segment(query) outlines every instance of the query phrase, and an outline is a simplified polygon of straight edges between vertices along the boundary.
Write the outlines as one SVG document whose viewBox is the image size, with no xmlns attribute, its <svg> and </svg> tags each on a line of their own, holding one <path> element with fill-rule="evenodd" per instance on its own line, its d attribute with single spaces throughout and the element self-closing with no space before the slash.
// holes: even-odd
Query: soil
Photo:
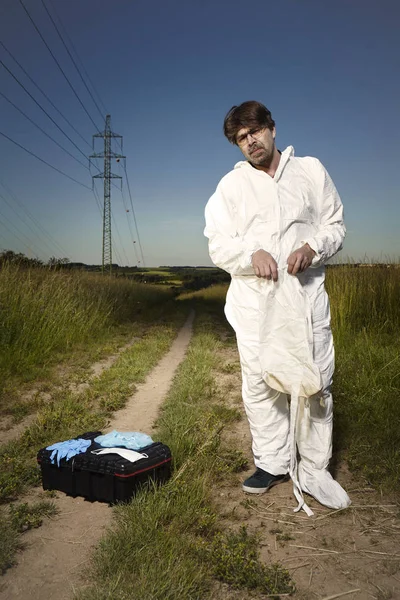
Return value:
<svg viewBox="0 0 400 600">
<path fill-rule="evenodd" d="M 226 348 L 220 358 L 220 363 L 227 366 L 223 375 L 218 374 L 218 380 L 223 396 L 242 411 L 244 418 L 223 434 L 235 442 L 235 447 L 245 452 L 250 467 L 224 486 L 219 488 L 215 498 L 223 516 L 225 526 L 235 529 L 244 524 L 249 530 L 260 535 L 261 560 L 267 564 L 279 562 L 288 569 L 296 585 L 296 590 L 292 598 L 298 600 L 325 600 L 338 597 L 353 600 L 400 600 L 400 504 L 398 498 L 385 497 L 371 487 L 365 480 L 350 473 L 345 464 L 339 457 L 334 457 L 337 466 L 334 475 L 351 497 L 352 503 L 350 509 L 334 511 L 322 506 L 307 494 L 306 501 L 315 513 L 314 517 L 309 517 L 303 512 L 293 513 L 296 504 L 291 481 L 278 485 L 264 495 L 246 494 L 241 490 L 242 481 L 254 471 L 251 449 L 251 437 L 239 394 L 241 384 L 239 372 L 229 373 L 231 366 L 239 361 L 236 348 Z M 231 599 L 252 598 L 252 593 L 232 592 L 225 589 L 217 597 L 223 599 Z"/>
<path fill-rule="evenodd" d="M 54 500 L 59 512 L 55 518 L 46 520 L 40 528 L 26 532 L 23 537 L 25 547 L 18 557 L 18 564 L 9 570 L 0 580 L 0 600 L 72 600 L 75 591 L 86 584 L 82 574 L 82 566 L 90 560 L 92 552 L 112 518 L 112 507 L 98 502 L 88 502 L 81 498 L 72 498 L 57 492 Z M 126 408 L 116 413 L 106 432 L 115 429 L 129 431 L 141 431 L 151 434 L 160 406 L 170 387 L 175 371 L 184 357 L 192 334 L 193 313 L 191 313 L 172 345 L 170 350 L 128 400 Z M 43 492 L 38 488 L 31 492 L 29 500 L 43 498 Z M 111 365 L 114 361 L 109 361 L 104 368 Z M 95 372 L 99 374 L 97 366 Z"/>
</svg>

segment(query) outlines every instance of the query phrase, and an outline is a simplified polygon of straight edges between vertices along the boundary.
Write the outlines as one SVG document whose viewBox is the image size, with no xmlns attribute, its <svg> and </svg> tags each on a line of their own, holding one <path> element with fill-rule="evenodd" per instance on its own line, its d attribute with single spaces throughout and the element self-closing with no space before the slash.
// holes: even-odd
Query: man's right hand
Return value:
<svg viewBox="0 0 400 600">
<path fill-rule="evenodd" d="M 252 265 L 254 269 L 255 273 L 257 277 L 262 277 L 271 280 L 271 277 L 275 283 L 278 279 L 278 267 L 276 262 L 272 255 L 264 250 L 260 249 L 252 255 Z"/>
</svg>

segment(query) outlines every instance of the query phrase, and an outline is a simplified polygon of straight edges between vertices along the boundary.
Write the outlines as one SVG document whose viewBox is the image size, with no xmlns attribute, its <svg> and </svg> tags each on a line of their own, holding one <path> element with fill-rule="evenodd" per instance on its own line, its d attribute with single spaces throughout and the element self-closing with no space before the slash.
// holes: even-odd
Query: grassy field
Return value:
<svg viewBox="0 0 400 600">
<path fill-rule="evenodd" d="M 241 466 L 235 448 L 221 448 L 220 431 L 238 416 L 216 393 L 213 371 L 218 367 L 218 355 L 223 343 L 220 333 L 227 333 L 223 312 L 226 285 L 221 285 L 180 296 L 177 301 L 166 287 L 142 286 L 121 278 L 111 279 L 92 274 L 33 271 L 4 268 L 0 271 L 0 302 L 3 310 L 0 371 L 3 383 L 32 379 L 77 349 L 84 353 L 121 331 L 138 334 L 137 344 L 121 354 L 116 363 L 83 392 L 73 393 L 65 386 L 34 408 L 38 415 L 21 437 L 0 448 L 0 495 L 3 504 L 20 497 L 22 492 L 39 481 L 34 455 L 39 447 L 74 436 L 85 430 L 101 428 L 108 416 L 123 405 L 137 383 L 167 350 L 191 303 L 198 305 L 195 335 L 186 360 L 180 368 L 158 424 L 160 438 L 171 446 L 175 461 L 175 475 L 166 487 L 142 493 L 130 506 L 117 508 L 115 525 L 102 544 L 95 561 L 93 577 L 98 582 L 84 594 L 85 600 L 136 597 L 176 599 L 212 597 L 212 581 L 216 578 L 235 586 L 247 586 L 268 593 L 287 593 L 291 585 L 286 572 L 276 567 L 264 569 L 257 559 L 257 541 L 244 531 L 229 533 L 218 529 L 218 518 L 208 496 L 212 479 L 228 476 L 229 465 Z M 349 464 L 375 486 L 387 490 L 400 490 L 400 406 L 398 402 L 400 383 L 400 268 L 343 266 L 327 269 L 327 286 L 330 296 L 336 350 L 335 401 L 335 449 L 348 459 Z M 0 530 L 5 554 L 0 554 L 0 568 L 10 565 L 18 544 L 18 531 L 37 524 L 53 507 L 44 505 L 22 509 L 18 519 L 10 508 L 4 507 L 0 514 Z M 161 587 L 155 584 L 157 563 L 170 575 Z"/>
<path fill-rule="evenodd" d="M 334 432 L 336 449 L 344 451 L 351 467 L 362 473 L 369 481 L 388 490 L 400 490 L 400 404 L 398 400 L 400 392 L 400 269 L 374 266 L 356 268 L 348 266 L 329 269 L 327 275 L 327 286 L 331 301 L 332 325 L 335 338 L 336 358 L 336 372 L 334 382 L 335 415 Z"/>
<path fill-rule="evenodd" d="M 0 270 L 0 305 L 2 309 L 0 315 L 0 378 L 2 388 L 6 387 L 10 380 L 24 381 L 43 375 L 46 368 L 60 361 L 78 348 L 86 350 L 114 336 L 118 328 L 151 322 L 160 318 L 166 303 L 174 297 L 169 288 L 136 284 L 126 279 L 105 277 L 101 275 L 83 272 L 51 271 L 44 269 L 28 269 L 5 265 Z"/>
</svg>

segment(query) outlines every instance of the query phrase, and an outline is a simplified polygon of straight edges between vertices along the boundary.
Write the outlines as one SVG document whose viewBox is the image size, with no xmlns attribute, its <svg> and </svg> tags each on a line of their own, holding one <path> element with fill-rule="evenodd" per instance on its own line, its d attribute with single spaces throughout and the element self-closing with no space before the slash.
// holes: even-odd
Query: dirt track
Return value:
<svg viewBox="0 0 400 600">
<path fill-rule="evenodd" d="M 90 560 L 92 548 L 96 545 L 112 517 L 112 509 L 106 504 L 88 502 L 80 498 L 72 498 L 58 492 L 55 502 L 60 512 L 54 519 L 48 520 L 38 529 L 27 532 L 23 539 L 27 547 L 20 553 L 17 565 L 9 570 L 0 580 L 0 600 L 71 600 L 76 589 L 84 585 L 81 574 L 81 567 Z M 128 431 L 143 431 L 151 434 L 153 425 L 158 413 L 159 408 L 169 389 L 176 369 L 184 357 L 191 337 L 194 313 L 191 313 L 174 342 L 170 350 L 152 371 L 143 384 L 139 385 L 134 395 L 129 399 L 125 408 L 116 413 L 107 430 L 118 429 Z M 32 491 L 32 496 L 40 494 L 40 489 Z"/>
</svg>

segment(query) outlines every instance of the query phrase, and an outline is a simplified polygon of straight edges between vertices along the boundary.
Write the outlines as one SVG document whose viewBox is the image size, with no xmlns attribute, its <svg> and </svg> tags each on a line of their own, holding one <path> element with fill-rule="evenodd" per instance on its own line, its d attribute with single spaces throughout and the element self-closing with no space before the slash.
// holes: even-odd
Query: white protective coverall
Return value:
<svg viewBox="0 0 400 600">
<path fill-rule="evenodd" d="M 260 299 L 271 282 L 255 276 L 251 261 L 254 252 L 262 248 L 271 254 L 278 264 L 280 281 L 290 254 L 307 242 L 316 253 L 310 268 L 296 276 L 307 296 L 311 307 L 313 359 L 321 374 L 322 390 L 306 402 L 303 408 L 303 418 L 297 429 L 297 444 L 301 459 L 297 471 L 301 489 L 312 495 L 321 503 L 332 508 L 342 508 L 351 504 L 347 494 L 331 476 L 327 470 L 332 451 L 332 396 L 330 391 L 334 367 L 334 351 L 330 323 L 329 301 L 324 285 L 324 262 L 340 250 L 345 234 L 342 203 L 331 178 L 318 159 L 311 157 L 294 157 L 294 149 L 290 145 L 281 155 L 274 178 L 243 160 L 221 180 L 205 209 L 206 224 L 205 234 L 209 239 L 209 253 L 214 264 L 230 273 L 232 278 L 227 295 L 225 310 L 226 316 L 236 333 L 242 372 L 242 395 L 252 437 L 252 448 L 256 466 L 274 475 L 288 473 L 290 468 L 289 413 L 288 396 L 267 385 L 262 375 L 260 360 L 260 332 L 263 328 L 263 312 L 260 308 Z"/>
</svg>

